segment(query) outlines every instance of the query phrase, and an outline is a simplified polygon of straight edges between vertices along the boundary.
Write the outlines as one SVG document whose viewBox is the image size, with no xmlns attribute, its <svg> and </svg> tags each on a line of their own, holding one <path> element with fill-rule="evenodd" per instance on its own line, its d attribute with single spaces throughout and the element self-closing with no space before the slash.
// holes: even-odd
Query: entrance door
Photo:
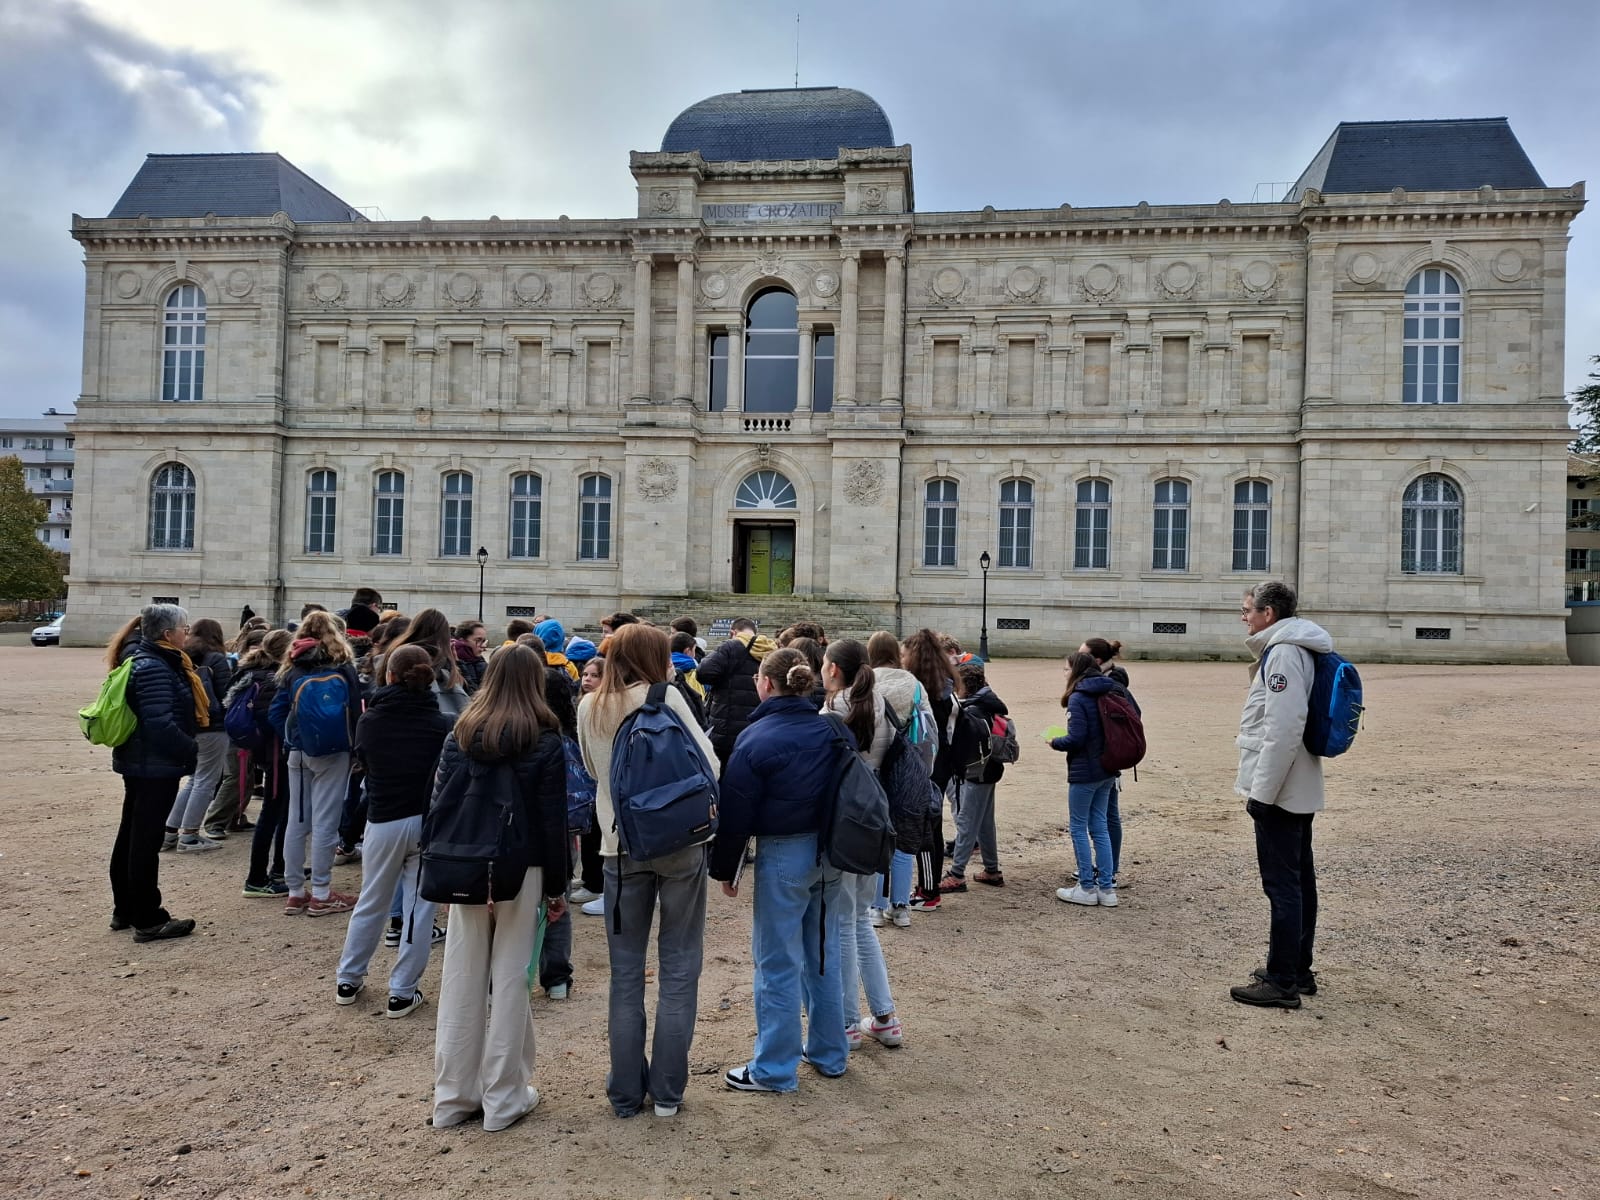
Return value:
<svg viewBox="0 0 1600 1200">
<path fill-rule="evenodd" d="M 735 527 L 734 568 L 733 590 L 740 593 L 770 595 L 792 594 L 794 589 L 795 530 L 793 523 L 765 524 L 737 522 Z"/>
</svg>

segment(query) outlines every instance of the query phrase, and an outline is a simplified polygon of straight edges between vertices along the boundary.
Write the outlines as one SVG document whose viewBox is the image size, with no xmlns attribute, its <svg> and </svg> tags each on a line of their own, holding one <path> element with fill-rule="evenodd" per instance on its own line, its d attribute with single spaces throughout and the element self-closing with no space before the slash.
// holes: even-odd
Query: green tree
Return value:
<svg viewBox="0 0 1600 1200">
<path fill-rule="evenodd" d="M 17 456 L 0 457 L 0 597 L 19 600 L 51 600 L 62 595 L 63 581 L 56 553 L 36 538 L 36 527 L 48 516 L 48 502 L 31 497 L 26 486 L 23 467 Z"/>
<path fill-rule="evenodd" d="M 1574 391 L 1569 398 L 1577 424 L 1577 435 L 1568 448 L 1573 454 L 1595 455 L 1600 454 L 1600 371 L 1592 371 L 1589 376 L 1590 383 Z M 1594 356 L 1590 362 L 1600 365 L 1600 356 Z"/>
</svg>

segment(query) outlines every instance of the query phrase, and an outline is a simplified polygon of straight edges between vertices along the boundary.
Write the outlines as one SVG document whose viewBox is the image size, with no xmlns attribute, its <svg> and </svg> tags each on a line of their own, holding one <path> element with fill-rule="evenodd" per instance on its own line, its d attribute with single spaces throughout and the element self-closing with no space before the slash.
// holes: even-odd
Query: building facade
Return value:
<svg viewBox="0 0 1600 1200">
<path fill-rule="evenodd" d="M 35 531 L 38 539 L 53 550 L 70 554 L 73 518 L 75 436 L 68 428 L 68 419 L 51 409 L 42 419 L 0 418 L 0 457 L 16 457 L 21 461 L 28 490 L 35 499 L 44 501 L 48 506 L 47 515 Z"/>
<path fill-rule="evenodd" d="M 1565 248 L 1583 187 L 1546 188 L 1503 120 L 1340 125 L 1283 203 L 917 212 L 910 155 L 875 102 L 851 89 L 819 88 L 718 95 L 679 114 L 657 151 L 631 155 L 638 210 L 618 219 L 370 222 L 275 155 L 152 156 L 109 217 L 72 221 L 87 260 L 84 384 L 76 426 L 83 493 L 71 584 L 75 639 L 93 641 L 157 595 L 221 616 L 246 604 L 281 617 L 369 584 L 400 605 L 474 613 L 481 581 L 487 619 L 537 608 L 578 620 L 620 606 L 712 616 L 813 609 L 836 629 L 940 627 L 974 640 L 985 614 L 994 653 L 1054 653 L 1096 632 L 1156 657 L 1237 654 L 1239 592 L 1266 576 L 1289 578 L 1350 655 L 1368 659 L 1564 661 L 1565 405 L 1562 384 Z"/>
</svg>

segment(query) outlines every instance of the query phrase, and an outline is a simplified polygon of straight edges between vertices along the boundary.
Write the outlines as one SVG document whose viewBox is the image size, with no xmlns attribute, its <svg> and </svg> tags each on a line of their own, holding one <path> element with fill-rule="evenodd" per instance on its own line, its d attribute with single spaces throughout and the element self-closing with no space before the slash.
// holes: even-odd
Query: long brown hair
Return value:
<svg viewBox="0 0 1600 1200">
<path fill-rule="evenodd" d="M 893 633 L 881 630 L 871 634 L 866 644 L 869 665 L 875 668 L 882 667 L 902 669 L 902 656 L 900 643 Z"/>
<path fill-rule="evenodd" d="M 251 648 L 241 659 L 239 665 L 240 669 L 276 668 L 283 664 L 294 637 L 285 629 L 274 629 L 266 632 L 259 644 Z"/>
<path fill-rule="evenodd" d="M 439 609 L 429 607 L 416 613 L 403 634 L 389 645 L 390 650 L 406 645 L 420 645 L 429 652 L 433 664 L 436 669 L 447 667 L 449 672 L 448 687 L 459 684 L 461 679 L 452 647 L 452 628 L 447 617 Z"/>
<path fill-rule="evenodd" d="M 902 645 L 902 667 L 913 674 L 923 686 L 930 701 L 939 700 L 956 689 L 958 682 L 954 669 L 941 645 L 941 635 L 923 627 L 908 637 Z"/>
<path fill-rule="evenodd" d="M 255 637 L 252 641 L 252 635 L 258 633 L 263 635 L 270 627 L 266 619 L 258 616 L 252 616 L 240 628 L 238 632 L 228 645 L 228 652 L 241 656 L 252 646 L 259 643 L 261 637 Z"/>
<path fill-rule="evenodd" d="M 592 695 L 597 721 L 603 726 L 611 724 L 614 716 L 620 721 L 620 708 L 626 701 L 628 688 L 639 683 L 650 684 L 669 681 L 673 676 L 670 654 L 670 640 L 664 630 L 635 621 L 620 626 L 609 637 L 605 668 L 600 686 Z"/>
<path fill-rule="evenodd" d="M 493 656 L 482 682 L 455 724 L 454 735 L 458 745 L 478 758 L 516 757 L 536 744 L 543 729 L 558 730 L 558 723 L 545 698 L 545 663 L 543 656 L 524 646 L 505 647 Z"/>
<path fill-rule="evenodd" d="M 1100 666 L 1091 653 L 1075 652 L 1067 656 L 1066 663 L 1069 669 L 1069 676 L 1060 703 L 1065 709 L 1072 693 L 1083 679 L 1101 675 Z"/>
<path fill-rule="evenodd" d="M 142 617 L 137 615 L 130 619 L 112 635 L 107 644 L 105 656 L 105 662 L 108 670 L 114 670 L 119 664 L 122 651 L 130 641 L 136 641 L 141 637 Z"/>
<path fill-rule="evenodd" d="M 858 749 L 865 752 L 871 747 L 876 730 L 877 708 L 874 686 L 875 676 L 867 661 L 866 647 L 860 642 L 849 638 L 830 642 L 825 653 L 825 661 L 835 666 L 840 672 L 848 698 L 848 712 L 844 719 L 856 741 Z"/>
<path fill-rule="evenodd" d="M 192 660 L 198 660 L 200 656 L 206 653 L 227 653 L 227 643 L 220 623 L 214 619 L 204 617 L 194 622 L 183 647 Z"/>
<path fill-rule="evenodd" d="M 336 664 L 353 662 L 353 653 L 344 635 L 344 623 L 336 615 L 323 610 L 314 610 L 306 615 L 295 632 L 295 640 L 311 638 L 318 641 L 329 662 Z M 279 681 L 286 679 L 293 665 L 293 659 L 286 654 L 279 672 Z"/>
</svg>

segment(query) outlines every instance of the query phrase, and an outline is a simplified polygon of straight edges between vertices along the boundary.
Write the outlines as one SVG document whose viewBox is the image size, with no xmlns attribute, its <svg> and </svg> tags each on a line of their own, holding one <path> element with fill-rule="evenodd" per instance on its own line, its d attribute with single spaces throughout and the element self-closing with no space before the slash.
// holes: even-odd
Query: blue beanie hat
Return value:
<svg viewBox="0 0 1600 1200">
<path fill-rule="evenodd" d="M 565 652 L 569 660 L 575 664 L 580 665 L 597 656 L 597 648 L 593 642 L 580 637 L 574 637 L 568 644 Z"/>
<path fill-rule="evenodd" d="M 548 619 L 539 623 L 535 628 L 535 633 L 540 639 L 546 651 L 559 651 L 565 639 L 565 631 L 559 622 L 553 619 Z"/>
</svg>

